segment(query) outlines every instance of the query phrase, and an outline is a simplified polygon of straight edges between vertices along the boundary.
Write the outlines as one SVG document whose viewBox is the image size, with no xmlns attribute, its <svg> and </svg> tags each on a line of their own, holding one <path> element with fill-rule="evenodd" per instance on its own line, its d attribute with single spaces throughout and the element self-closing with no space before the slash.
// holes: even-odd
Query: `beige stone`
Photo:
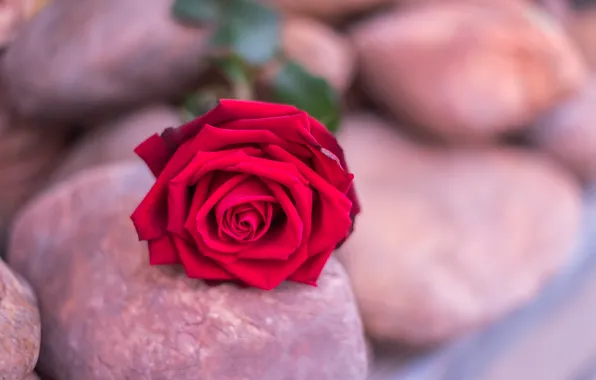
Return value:
<svg viewBox="0 0 596 380">
<path fill-rule="evenodd" d="M 201 281 L 187 278 L 181 267 L 149 267 L 146 245 L 139 241 L 128 216 L 154 179 L 142 165 L 128 164 L 85 171 L 47 192 L 27 207 L 16 222 L 9 250 L 9 262 L 29 279 L 38 293 L 43 321 L 43 345 L 38 365 L 39 371 L 61 380 L 145 379 L 158 376 L 162 379 L 291 380 L 365 380 L 367 372 L 367 353 L 360 320 L 347 277 L 341 265 L 334 259 L 329 261 L 316 287 L 286 282 L 271 292 L 227 284 L 210 287 Z"/>
<path fill-rule="evenodd" d="M 40 332 L 41 328 L 39 312 L 37 308 L 35 296 L 30 286 L 21 278 L 10 270 L 0 258 L 0 380 L 20 380 L 34 369 L 40 349 Z"/>
<path fill-rule="evenodd" d="M 586 182 L 596 181 L 596 81 L 596 77 L 588 81 L 580 93 L 553 108 L 542 117 L 530 133 L 530 137 L 534 144 L 552 156 L 573 172 L 581 179 Z"/>
<path fill-rule="evenodd" d="M 354 234 L 341 249 L 341 258 L 350 276 L 367 332 L 376 340 L 399 342 L 419 346 L 438 344 L 480 327 L 501 317 L 532 299 L 551 276 L 563 267 L 577 240 L 580 224 L 581 200 L 579 187 L 568 174 L 546 158 L 524 150 L 509 148 L 481 148 L 455 149 L 422 146 L 398 135 L 394 128 L 373 116 L 351 116 L 344 123 L 340 138 L 357 182 L 363 211 L 357 222 Z"/>
<path fill-rule="evenodd" d="M 21 30 L 6 54 L 2 69 L 10 95 L 19 111 L 29 117 L 57 120 L 64 122 L 85 122 L 144 103 L 177 97 L 193 86 L 205 63 L 201 59 L 207 48 L 207 34 L 204 30 L 183 25 L 171 16 L 172 0 L 157 0 L 148 2 L 144 0 L 54 0 Z"/>
<path fill-rule="evenodd" d="M 53 180 L 61 180 L 84 169 L 95 166 L 124 161 L 140 160 L 134 153 L 136 146 L 155 133 L 160 133 L 168 127 L 177 127 L 182 123 L 179 110 L 173 107 L 164 105 L 151 105 L 139 109 L 114 119 L 98 125 L 70 150 L 64 161 L 53 176 Z"/>
<path fill-rule="evenodd" d="M 567 38 L 561 27 L 542 10 L 524 2 L 459 2 L 439 3 L 382 13 L 357 25 L 351 33 L 357 51 L 362 82 L 370 96 L 377 102 L 402 120 L 409 120 L 421 129 L 441 139 L 461 141 L 466 140 L 485 140 L 524 129 L 544 111 L 578 89 L 585 79 L 585 68 L 579 54 Z"/>
</svg>

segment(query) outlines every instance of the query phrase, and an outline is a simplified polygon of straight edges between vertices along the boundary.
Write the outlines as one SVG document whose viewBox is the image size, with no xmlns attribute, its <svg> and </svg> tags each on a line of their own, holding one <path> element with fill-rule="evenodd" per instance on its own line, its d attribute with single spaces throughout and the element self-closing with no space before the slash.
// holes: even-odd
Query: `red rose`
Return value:
<svg viewBox="0 0 596 380">
<path fill-rule="evenodd" d="M 222 100 L 219 105 L 206 114 L 178 128 L 168 128 L 159 136 L 154 134 L 134 150 L 146 163 L 156 177 L 156 182 L 131 216 L 140 240 L 147 240 L 151 265 L 182 264 L 188 276 L 208 280 L 230 280 L 265 289 L 272 289 L 285 280 L 289 280 L 314 285 L 331 253 L 350 234 L 353 218 L 360 210 L 352 185 L 353 175 L 348 172 L 343 152 L 334 137 L 314 118 L 292 106 L 237 100 Z"/>
</svg>

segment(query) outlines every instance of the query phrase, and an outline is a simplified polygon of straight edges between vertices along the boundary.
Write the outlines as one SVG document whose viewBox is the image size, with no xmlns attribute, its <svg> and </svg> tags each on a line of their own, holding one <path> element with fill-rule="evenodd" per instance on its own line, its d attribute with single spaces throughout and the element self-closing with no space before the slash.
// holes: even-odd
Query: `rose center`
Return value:
<svg viewBox="0 0 596 380">
<path fill-rule="evenodd" d="M 273 220 L 279 212 L 279 205 L 264 201 L 257 201 L 238 205 L 229 208 L 225 210 L 218 231 L 221 238 L 229 238 L 238 241 L 250 242 L 258 239 L 264 235 L 269 229 Z"/>
</svg>

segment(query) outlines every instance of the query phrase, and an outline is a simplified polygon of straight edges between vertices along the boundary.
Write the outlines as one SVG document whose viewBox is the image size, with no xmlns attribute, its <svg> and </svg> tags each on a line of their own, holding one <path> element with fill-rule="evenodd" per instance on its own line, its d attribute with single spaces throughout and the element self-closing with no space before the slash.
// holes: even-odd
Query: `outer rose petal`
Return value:
<svg viewBox="0 0 596 380">
<path fill-rule="evenodd" d="M 156 178 L 163 170 L 172 156 L 174 152 L 158 134 L 154 134 L 138 146 L 134 151 L 141 159 L 143 159 L 153 174 Z"/>
<path fill-rule="evenodd" d="M 168 182 L 179 174 L 189 163 L 196 156 L 196 142 L 190 141 L 178 149 L 157 178 L 155 183 L 141 202 L 137 207 L 131 216 L 134 225 L 141 240 L 149 240 L 156 239 L 163 235 L 166 231 L 167 225 L 168 207 L 167 202 Z"/>
<path fill-rule="evenodd" d="M 307 146 L 319 147 L 320 145 L 310 133 L 309 116 L 305 113 L 301 112 L 293 115 L 260 119 L 241 119 L 219 125 L 220 128 L 245 132 L 257 130 L 263 130 L 271 132 L 278 136 L 287 142 L 293 142 L 303 144 Z"/>
<path fill-rule="evenodd" d="M 232 121 L 240 119 L 261 119 L 271 117 L 286 116 L 304 112 L 292 106 L 254 101 L 242 101 L 231 99 L 221 99 L 218 105 L 206 114 L 175 129 L 172 128 L 165 130 L 161 137 L 166 141 L 166 144 L 175 148 L 198 134 L 205 124 L 209 124 L 215 126 Z"/>
<path fill-rule="evenodd" d="M 233 147 L 249 144 L 266 145 L 276 145 L 280 146 L 294 155 L 300 158 L 310 158 L 314 155 L 310 149 L 301 144 L 295 143 L 291 143 L 277 135 L 273 132 L 268 130 L 242 130 L 228 129 L 220 127 L 214 127 L 210 125 L 205 125 L 197 136 L 200 141 L 199 150 L 204 151 L 212 152 L 216 151 L 233 149 Z"/>
<path fill-rule="evenodd" d="M 319 254 L 312 256 L 305 262 L 291 275 L 290 274 L 289 280 L 316 286 L 317 281 L 326 263 L 333 252 L 334 248 L 332 248 Z"/>
<path fill-rule="evenodd" d="M 331 245 L 335 245 L 344 239 L 349 233 L 352 222 L 350 216 L 352 205 L 348 198 L 336 188 L 322 178 L 309 167 L 279 147 L 277 146 L 269 146 L 264 148 L 271 156 L 287 162 L 292 162 L 301 173 L 309 182 L 319 195 L 318 204 L 315 204 L 312 217 L 313 223 L 312 233 L 309 237 L 309 250 L 311 254 L 317 254 L 326 249 Z M 338 165 L 336 170 L 342 170 Z"/>
<path fill-rule="evenodd" d="M 238 260 L 232 263 L 225 264 L 225 270 L 244 282 L 251 286 L 267 290 L 271 290 L 289 278 L 288 277 L 293 273 L 309 258 L 306 249 L 306 245 L 304 245 L 285 261 L 273 260 Z"/>
<path fill-rule="evenodd" d="M 149 259 L 151 265 L 157 265 L 178 264 L 181 262 L 179 257 L 175 246 L 170 236 L 165 235 L 160 238 L 148 241 Z"/>
<path fill-rule="evenodd" d="M 311 133 L 320 144 L 334 154 L 339 160 L 342 166 L 347 173 L 349 170 L 343 149 L 342 149 L 337 140 L 321 123 L 310 116 Z M 362 210 L 353 184 L 351 184 L 347 192 L 348 199 L 352 202 L 352 207 L 351 216 L 353 221 L 360 212 Z"/>
<path fill-rule="evenodd" d="M 167 128 L 160 136 L 156 134 L 148 138 L 135 149 L 135 153 L 142 158 L 156 177 L 161 173 L 178 148 L 190 139 L 196 136 L 206 124 L 217 125 L 239 119 L 258 119 L 293 115 L 303 112 L 292 106 L 254 101 L 250 102 L 230 99 L 221 99 L 216 107 L 204 115 L 177 128 Z"/>
<path fill-rule="evenodd" d="M 235 277 L 231 275 L 214 261 L 207 257 L 197 254 L 196 249 L 190 246 L 184 241 L 180 239 L 174 240 L 183 265 L 188 277 L 211 280 L 225 280 L 234 279 Z"/>
</svg>

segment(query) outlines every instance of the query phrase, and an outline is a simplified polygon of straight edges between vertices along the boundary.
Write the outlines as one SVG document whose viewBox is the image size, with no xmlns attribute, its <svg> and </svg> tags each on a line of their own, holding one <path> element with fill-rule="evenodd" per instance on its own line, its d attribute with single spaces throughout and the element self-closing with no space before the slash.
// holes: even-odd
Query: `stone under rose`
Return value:
<svg viewBox="0 0 596 380">
<path fill-rule="evenodd" d="M 160 135 L 153 135 L 134 150 L 146 163 L 156 177 L 156 182 L 131 216 L 140 239 L 148 242 L 150 263 L 154 265 L 183 264 L 188 277 L 220 281 L 239 281 L 247 285 L 270 290 L 286 280 L 314 285 L 333 250 L 350 234 L 359 207 L 343 152 L 337 141 L 322 124 L 304 112 L 292 106 L 252 101 L 222 100 L 214 109 L 202 116 L 177 128 L 168 128 Z"/>
</svg>

